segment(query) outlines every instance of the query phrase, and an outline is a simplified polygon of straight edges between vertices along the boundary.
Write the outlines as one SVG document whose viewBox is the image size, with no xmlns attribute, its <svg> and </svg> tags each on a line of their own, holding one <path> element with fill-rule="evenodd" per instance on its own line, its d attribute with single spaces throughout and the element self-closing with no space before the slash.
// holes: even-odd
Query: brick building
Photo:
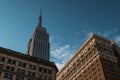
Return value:
<svg viewBox="0 0 120 80">
<path fill-rule="evenodd" d="M 65 65 L 57 74 L 57 80 L 120 80 L 120 48 L 116 43 L 109 40 L 98 35 L 94 34 L 92 34 L 89 38 L 77 51 L 73 56 Z"/>
</svg>

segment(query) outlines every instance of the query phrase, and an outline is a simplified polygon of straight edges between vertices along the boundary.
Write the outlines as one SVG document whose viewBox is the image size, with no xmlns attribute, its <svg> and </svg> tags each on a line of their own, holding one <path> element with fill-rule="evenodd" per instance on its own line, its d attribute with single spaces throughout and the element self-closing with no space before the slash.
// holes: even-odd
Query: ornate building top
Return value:
<svg viewBox="0 0 120 80">
<path fill-rule="evenodd" d="M 91 35 L 84 43 L 75 53 L 71 58 L 69 61 L 68 59 L 68 61 L 63 67 L 57 74 L 57 75 L 61 74 L 61 71 L 63 73 L 69 70 L 70 66 L 72 67 L 77 61 L 78 59 L 79 61 L 81 57 L 82 60 L 82 56 L 86 54 L 84 53 L 88 53 L 86 52 L 91 48 L 92 48 L 93 45 L 96 45 L 97 41 L 98 40 L 102 40 L 109 44 L 111 44 L 111 41 L 103 37 L 96 34 L 91 34 Z M 102 42 L 101 41 L 101 43 L 102 43 Z"/>
<path fill-rule="evenodd" d="M 47 32 L 46 28 L 42 27 L 42 12 L 40 12 L 39 22 L 33 34 L 32 35 L 32 36 L 29 41 L 27 52 L 27 54 L 33 56 L 37 58 L 46 59 L 44 60 L 49 60 L 50 56 L 50 47 L 49 38 L 49 34 Z"/>
</svg>

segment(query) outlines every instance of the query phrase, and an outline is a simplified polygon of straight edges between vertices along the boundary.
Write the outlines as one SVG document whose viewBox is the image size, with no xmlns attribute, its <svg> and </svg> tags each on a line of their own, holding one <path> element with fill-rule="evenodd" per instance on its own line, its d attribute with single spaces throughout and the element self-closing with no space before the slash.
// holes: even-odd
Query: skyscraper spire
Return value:
<svg viewBox="0 0 120 80">
<path fill-rule="evenodd" d="M 37 25 L 35 30 L 33 34 L 32 33 L 32 37 L 31 37 L 29 42 L 28 45 L 27 54 L 41 59 L 48 60 L 49 60 L 50 52 L 50 47 L 49 38 L 49 34 L 47 32 L 46 27 L 45 29 L 42 25 L 42 11 L 40 11 L 40 15 L 38 25 Z"/>
<path fill-rule="evenodd" d="M 42 9 L 40 12 L 39 22 L 39 26 L 42 26 Z"/>
</svg>

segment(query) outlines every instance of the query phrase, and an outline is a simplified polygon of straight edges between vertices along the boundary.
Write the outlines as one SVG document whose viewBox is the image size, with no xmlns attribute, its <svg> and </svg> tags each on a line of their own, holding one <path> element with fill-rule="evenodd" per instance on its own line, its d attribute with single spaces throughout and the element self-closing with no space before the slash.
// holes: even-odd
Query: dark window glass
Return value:
<svg viewBox="0 0 120 80">
<path fill-rule="evenodd" d="M 42 67 L 39 67 L 39 72 L 42 72 Z"/>
<path fill-rule="evenodd" d="M 42 75 L 40 73 L 38 76 L 39 79 L 42 79 Z"/>
<path fill-rule="evenodd" d="M 10 66 L 6 66 L 6 70 L 10 70 Z"/>
<path fill-rule="evenodd" d="M 15 66 L 16 62 L 14 59 L 12 63 L 13 64 L 14 64 Z"/>
<path fill-rule="evenodd" d="M 14 71 L 14 67 L 11 67 L 11 71 Z"/>
<path fill-rule="evenodd" d="M 27 80 L 31 80 L 33 79 L 27 78 Z"/>
<path fill-rule="evenodd" d="M 44 76 L 44 80 L 47 80 L 47 76 Z"/>
<path fill-rule="evenodd" d="M 21 70 L 23 71 L 20 73 L 25 74 L 25 70 Z"/>
<path fill-rule="evenodd" d="M 29 69 L 32 69 L 32 65 L 29 65 Z"/>
<path fill-rule="evenodd" d="M 1 62 L 5 62 L 5 58 L 3 57 L 1 57 Z"/>
<path fill-rule="evenodd" d="M 50 70 L 49 69 L 48 74 L 51 74 L 53 72 Z"/>
<path fill-rule="evenodd" d="M 19 61 L 18 66 L 22 66 L 22 62 L 20 62 Z"/>
<path fill-rule="evenodd" d="M 8 59 L 8 63 L 11 64 L 12 60 L 10 59 Z"/>
<path fill-rule="evenodd" d="M 31 72 L 29 70 L 28 75 L 29 76 L 31 76 Z"/>
<path fill-rule="evenodd" d="M 0 69 L 4 68 L 3 67 L 3 64 L 0 64 Z"/>
<path fill-rule="evenodd" d="M 33 70 L 36 70 L 36 66 L 33 66 Z"/>
<path fill-rule="evenodd" d="M 0 75 L 1 77 L 1 73 L 0 71 Z"/>
<path fill-rule="evenodd" d="M 33 71 L 32 76 L 35 77 L 35 73 Z"/>
<path fill-rule="evenodd" d="M 21 71 L 22 70 L 18 68 L 17 71 L 17 73 L 20 73 Z"/>
<path fill-rule="evenodd" d="M 9 79 L 13 79 L 13 74 L 9 74 Z"/>
<path fill-rule="evenodd" d="M 21 80 L 25 80 L 24 77 L 21 77 Z"/>
<path fill-rule="evenodd" d="M 48 70 L 44 69 L 44 73 L 48 72 L 46 71 Z"/>
<path fill-rule="evenodd" d="M 48 80 L 52 80 L 51 76 L 50 78 L 49 76 Z"/>
<path fill-rule="evenodd" d="M 20 80 L 20 76 L 17 75 L 16 78 L 16 80 Z"/>
<path fill-rule="evenodd" d="M 23 67 L 26 67 L 26 63 L 23 63 Z"/>
<path fill-rule="evenodd" d="M 8 73 L 4 73 L 4 78 L 8 78 Z"/>
</svg>

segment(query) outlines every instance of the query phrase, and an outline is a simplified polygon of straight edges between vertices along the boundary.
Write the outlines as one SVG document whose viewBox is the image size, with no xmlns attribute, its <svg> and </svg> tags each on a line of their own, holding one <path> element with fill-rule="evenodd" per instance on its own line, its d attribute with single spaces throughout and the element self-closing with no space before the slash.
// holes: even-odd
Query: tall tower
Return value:
<svg viewBox="0 0 120 80">
<path fill-rule="evenodd" d="M 46 60 L 49 60 L 50 50 L 49 35 L 47 32 L 46 27 L 45 29 L 42 25 L 42 12 L 40 12 L 39 22 L 38 25 L 35 30 L 33 34 L 32 35 L 32 36 L 29 41 L 28 45 L 27 54 L 32 56 Z"/>
</svg>

